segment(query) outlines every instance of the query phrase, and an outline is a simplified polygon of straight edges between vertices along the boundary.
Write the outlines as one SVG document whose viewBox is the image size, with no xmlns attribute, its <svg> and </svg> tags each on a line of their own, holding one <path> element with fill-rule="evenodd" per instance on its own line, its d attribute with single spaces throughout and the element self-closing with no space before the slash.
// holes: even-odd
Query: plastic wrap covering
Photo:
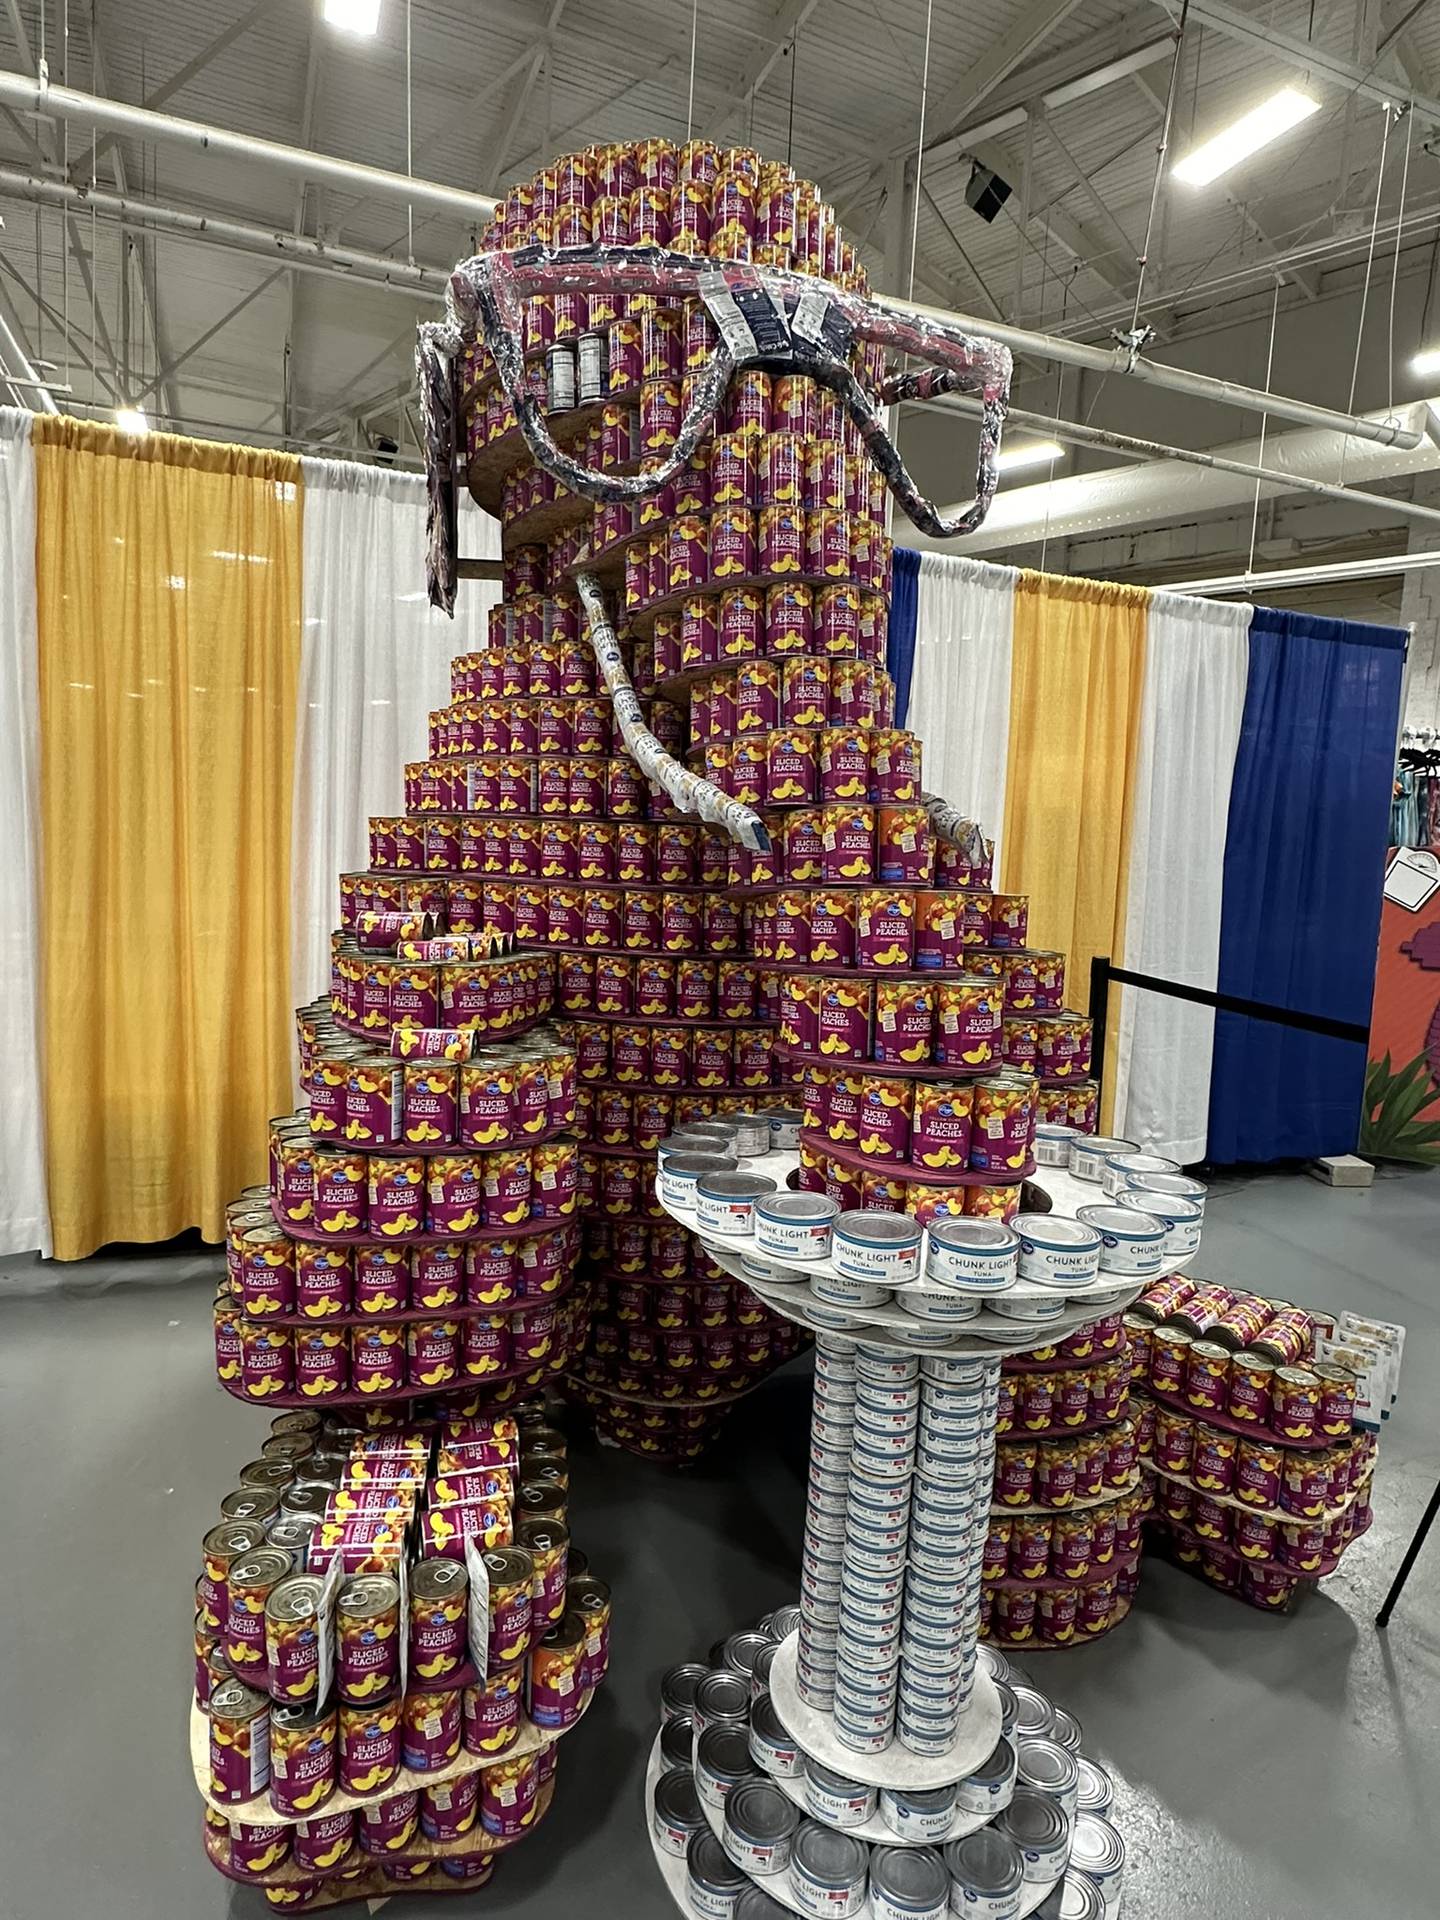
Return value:
<svg viewBox="0 0 1440 1920">
<path fill-rule="evenodd" d="M 987 868 L 993 858 L 994 842 L 985 837 L 979 824 L 967 818 L 961 810 L 937 795 L 922 790 L 920 800 L 926 811 L 932 831 L 939 840 L 958 847 L 967 854 L 971 866 L 977 869 Z"/>
<path fill-rule="evenodd" d="M 628 675 L 598 580 L 581 570 L 575 578 L 586 620 L 586 634 L 610 695 L 627 749 L 647 778 L 661 786 L 680 810 L 722 828 L 732 840 L 753 851 L 768 852 L 772 846 L 761 817 L 676 761 L 644 723 L 643 712 Z"/>
<path fill-rule="evenodd" d="M 455 382 L 455 359 L 462 343 L 456 329 L 436 323 L 424 323 L 418 328 L 415 361 L 420 393 L 426 449 L 427 493 L 426 556 L 429 602 L 453 616 L 457 588 L 458 504 L 455 473 L 458 438 L 458 412 Z"/>
<path fill-rule="evenodd" d="M 914 526 L 935 539 L 970 533 L 984 521 L 997 484 L 996 458 L 1007 405 L 1012 362 L 1008 349 L 938 322 L 925 322 L 823 280 L 789 270 L 708 259 L 649 247 L 593 245 L 481 253 L 455 268 L 447 299 L 458 333 L 467 341 L 483 336 L 534 460 L 572 490 L 600 503 L 634 500 L 656 492 L 677 475 L 714 418 L 733 370 L 748 365 L 803 372 L 838 394 L 864 441 L 867 452 Z M 523 390 L 523 302 L 528 296 L 595 291 L 701 299 L 716 325 L 721 342 L 707 361 L 673 449 L 637 476 L 592 473 L 566 454 L 552 438 L 539 399 Z M 969 506 L 947 517 L 915 486 L 884 423 L 882 412 L 848 365 L 855 341 L 871 341 L 930 363 L 938 370 L 930 390 L 978 393 L 982 406 L 974 499 Z M 903 386 L 908 375 L 882 387 Z"/>
</svg>

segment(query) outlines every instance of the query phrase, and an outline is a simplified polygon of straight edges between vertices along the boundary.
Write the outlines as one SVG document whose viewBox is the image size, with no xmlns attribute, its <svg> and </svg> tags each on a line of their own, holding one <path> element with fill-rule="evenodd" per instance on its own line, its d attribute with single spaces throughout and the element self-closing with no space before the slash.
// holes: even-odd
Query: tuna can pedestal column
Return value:
<svg viewBox="0 0 1440 1920">
<path fill-rule="evenodd" d="M 799 1605 L 712 1649 L 710 1665 L 667 1675 L 664 1725 L 651 1763 L 652 1844 L 682 1909 L 708 1916 L 728 1888 L 750 1880 L 780 1907 L 805 1915 L 941 1914 L 948 1902 L 998 1916 L 1114 1914 L 1124 1845 L 1103 1816 L 1110 1790 L 1101 1770 L 1078 1759 L 1079 1727 L 1016 1674 L 1000 1652 L 979 1646 L 1002 1360 L 1124 1310 L 1145 1279 L 1108 1273 L 1070 1290 L 1012 1280 L 982 1305 L 976 1286 L 960 1327 L 913 1316 L 895 1302 L 907 1284 L 868 1290 L 864 1305 L 828 1306 L 823 1275 L 836 1264 L 756 1251 L 755 1238 L 709 1232 L 703 1243 L 782 1312 L 817 1328 L 815 1391 Z M 796 1157 L 777 1153 L 754 1161 L 752 1170 L 788 1186 Z M 698 1228 L 696 1215 L 667 1199 L 662 1165 L 661 1200 L 677 1220 Z"/>
</svg>

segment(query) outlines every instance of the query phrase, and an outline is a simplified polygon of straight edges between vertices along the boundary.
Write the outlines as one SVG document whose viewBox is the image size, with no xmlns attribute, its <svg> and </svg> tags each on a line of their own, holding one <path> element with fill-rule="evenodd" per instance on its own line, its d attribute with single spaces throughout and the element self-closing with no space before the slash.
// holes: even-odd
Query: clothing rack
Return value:
<svg viewBox="0 0 1440 1920">
<path fill-rule="evenodd" d="M 1390 831 L 1391 845 L 1429 848 L 1440 846 L 1440 727 L 1407 727 L 1402 731 L 1392 799 Z"/>
</svg>

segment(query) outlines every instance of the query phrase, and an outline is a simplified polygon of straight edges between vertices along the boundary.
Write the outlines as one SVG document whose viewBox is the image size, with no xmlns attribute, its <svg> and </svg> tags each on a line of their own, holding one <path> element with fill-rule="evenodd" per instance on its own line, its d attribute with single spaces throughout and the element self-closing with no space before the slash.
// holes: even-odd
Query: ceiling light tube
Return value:
<svg viewBox="0 0 1440 1920">
<path fill-rule="evenodd" d="M 1065 449 L 1056 441 L 1038 441 L 1002 448 L 996 458 L 997 471 L 1005 472 L 1035 465 L 1051 463 L 1065 458 Z"/>
<path fill-rule="evenodd" d="M 1175 179 L 1192 186 L 1205 186 L 1253 154 L 1267 146 L 1319 110 L 1319 102 L 1295 88 L 1283 88 L 1182 158 L 1172 169 Z"/>
<path fill-rule="evenodd" d="M 149 422 L 142 407 L 120 406 L 116 412 L 116 425 L 121 431 L 136 437 L 143 437 L 149 433 Z"/>
<path fill-rule="evenodd" d="M 380 0 L 324 0 L 323 16 L 327 24 L 359 36 L 373 36 L 378 30 Z"/>
<path fill-rule="evenodd" d="M 1440 373 L 1440 347 L 1423 350 L 1415 355 L 1410 362 L 1410 371 L 1419 377 Z"/>
</svg>

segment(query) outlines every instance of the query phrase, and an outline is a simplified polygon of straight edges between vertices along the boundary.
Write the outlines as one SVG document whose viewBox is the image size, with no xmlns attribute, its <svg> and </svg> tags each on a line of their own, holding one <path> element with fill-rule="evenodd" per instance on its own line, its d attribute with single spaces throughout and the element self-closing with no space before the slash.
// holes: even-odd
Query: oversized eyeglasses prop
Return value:
<svg viewBox="0 0 1440 1920">
<path fill-rule="evenodd" d="M 453 366 L 466 345 L 484 341 L 533 460 L 573 493 L 600 504 L 636 501 L 658 492 L 680 473 L 716 419 L 733 374 L 745 366 L 806 375 L 836 394 L 900 508 L 920 531 L 937 538 L 957 537 L 982 525 L 996 488 L 998 453 L 1013 366 L 1008 348 L 876 297 L 861 296 L 805 274 L 642 247 L 601 244 L 555 249 L 536 246 L 477 254 L 454 269 L 447 296 L 448 322 L 421 325 L 417 349 L 429 483 L 427 582 L 431 603 L 453 614 L 456 587 L 458 411 Z M 594 291 L 701 300 L 715 325 L 718 340 L 694 380 L 692 397 L 672 446 L 631 476 L 591 470 L 554 440 L 539 396 L 526 385 L 523 348 L 523 302 L 537 296 Z M 683 810 L 715 823 L 742 844 L 759 849 L 770 845 L 761 818 L 672 760 L 645 726 L 597 580 L 581 567 L 575 573 L 591 641 L 630 753 Z M 981 409 L 974 499 L 948 517 L 916 487 L 884 422 L 883 407 L 953 391 L 979 395 Z M 889 374 L 873 394 L 855 376 L 850 357 L 859 342 L 873 342 L 923 365 Z M 946 809 L 936 800 L 931 823 L 948 839 Z"/>
</svg>

